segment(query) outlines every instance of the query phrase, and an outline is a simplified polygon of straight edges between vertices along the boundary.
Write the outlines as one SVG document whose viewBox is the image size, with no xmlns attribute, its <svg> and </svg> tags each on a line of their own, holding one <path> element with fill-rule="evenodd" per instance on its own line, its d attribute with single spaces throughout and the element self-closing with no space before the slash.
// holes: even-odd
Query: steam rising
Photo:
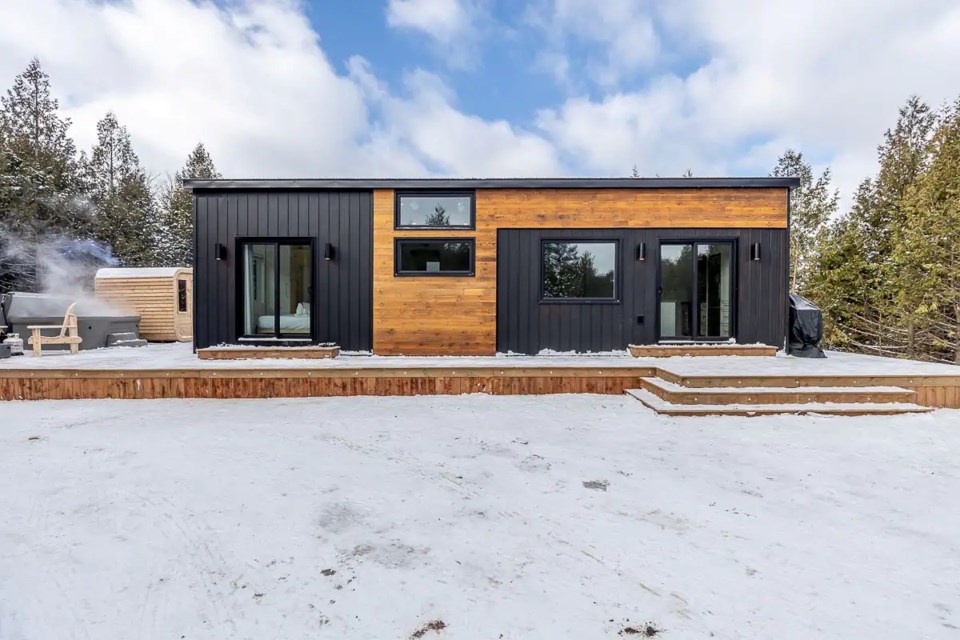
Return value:
<svg viewBox="0 0 960 640">
<path fill-rule="evenodd" d="M 95 314 L 115 314 L 124 312 L 95 297 L 93 293 L 95 272 L 99 267 L 116 266 L 120 263 L 113 255 L 110 246 L 91 239 L 76 239 L 58 234 L 41 234 L 30 236 L 12 232 L 0 226 L 0 274 L 7 276 L 0 285 L 4 289 L 13 286 L 22 290 L 49 295 L 65 301 L 63 312 L 70 303 L 76 301 L 78 313 Z"/>
</svg>

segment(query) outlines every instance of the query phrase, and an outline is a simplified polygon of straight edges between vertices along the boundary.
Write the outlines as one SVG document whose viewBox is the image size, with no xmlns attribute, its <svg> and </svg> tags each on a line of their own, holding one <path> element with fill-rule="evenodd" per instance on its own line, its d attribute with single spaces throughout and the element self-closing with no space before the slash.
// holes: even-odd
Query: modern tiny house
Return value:
<svg viewBox="0 0 960 640">
<path fill-rule="evenodd" d="M 794 178 L 611 179 L 430 179 L 188 180 L 195 198 L 195 347 L 200 348 L 223 343 L 292 344 L 333 342 L 345 349 L 388 355 L 490 355 L 498 352 L 537 353 L 546 350 L 589 352 L 625 349 L 628 344 L 731 341 L 783 346 L 787 331 L 789 190 L 799 184 Z"/>
<path fill-rule="evenodd" d="M 145 340 L 159 342 L 187 341 L 193 338 L 193 272 L 191 268 L 173 267 L 165 268 L 103 268 L 98 270 L 95 277 L 95 296 L 119 308 L 140 314 L 139 335 Z"/>
</svg>

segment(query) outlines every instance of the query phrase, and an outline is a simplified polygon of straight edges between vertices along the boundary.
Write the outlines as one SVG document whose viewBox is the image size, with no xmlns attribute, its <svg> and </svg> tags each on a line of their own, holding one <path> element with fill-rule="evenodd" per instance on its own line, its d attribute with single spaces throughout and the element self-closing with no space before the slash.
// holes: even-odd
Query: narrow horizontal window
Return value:
<svg viewBox="0 0 960 640">
<path fill-rule="evenodd" d="M 475 243 L 473 239 L 459 239 L 455 240 L 441 239 L 397 239 L 395 248 L 396 258 L 396 275 L 407 275 L 444 276 L 451 275 L 468 276 L 474 274 L 474 251 Z"/>
<path fill-rule="evenodd" d="M 469 229 L 474 227 L 474 195 L 468 192 L 456 193 L 451 192 L 421 193 L 398 192 L 396 200 L 396 228 L 465 228 Z"/>
<path fill-rule="evenodd" d="M 616 300 L 616 271 L 618 242 L 606 241 L 573 241 L 569 242 L 549 241 L 542 243 L 542 288 L 544 300 L 570 300 L 575 299 L 605 301 Z"/>
</svg>

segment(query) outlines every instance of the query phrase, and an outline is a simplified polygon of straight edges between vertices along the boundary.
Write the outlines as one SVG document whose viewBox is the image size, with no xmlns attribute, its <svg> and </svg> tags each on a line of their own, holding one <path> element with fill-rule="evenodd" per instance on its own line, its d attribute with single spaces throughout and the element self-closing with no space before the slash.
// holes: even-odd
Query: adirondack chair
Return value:
<svg viewBox="0 0 960 640">
<path fill-rule="evenodd" d="M 78 321 L 74 309 L 77 303 L 72 303 L 66 311 L 62 325 L 30 325 L 26 327 L 33 332 L 27 343 L 33 345 L 33 355 L 39 358 L 42 354 L 42 344 L 67 344 L 71 354 L 78 354 L 80 344 L 83 340 L 78 334 Z M 42 330 L 59 330 L 59 334 L 55 336 L 42 336 Z"/>
</svg>

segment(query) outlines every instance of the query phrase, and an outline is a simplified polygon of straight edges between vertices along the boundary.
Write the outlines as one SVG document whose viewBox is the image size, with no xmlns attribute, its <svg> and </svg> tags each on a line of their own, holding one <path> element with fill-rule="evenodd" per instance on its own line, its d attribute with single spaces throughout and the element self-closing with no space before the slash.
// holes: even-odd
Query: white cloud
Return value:
<svg viewBox="0 0 960 640">
<path fill-rule="evenodd" d="M 898 107 L 914 92 L 935 105 L 956 97 L 957 62 L 960 58 L 960 6 L 953 0 L 846 2 L 813 0 L 803 3 L 772 3 L 761 0 L 734 0 L 722 3 L 705 0 L 678 0 L 662 7 L 656 21 L 671 42 L 682 43 L 682 49 L 663 53 L 664 57 L 698 54 L 705 62 L 685 77 L 664 73 L 648 75 L 639 89 L 613 92 L 594 99 L 575 95 L 563 104 L 540 112 L 538 122 L 567 158 L 585 157 L 594 170 L 623 173 L 636 162 L 644 174 L 677 174 L 689 166 L 699 175 L 714 173 L 765 173 L 787 145 L 796 146 L 819 165 L 830 164 L 844 195 L 849 197 L 858 181 L 875 171 L 875 150 L 884 130 L 894 124 Z M 629 29 L 625 27 L 597 44 L 606 52 L 616 51 Z M 556 0 L 557 7 L 571 0 Z"/>
<path fill-rule="evenodd" d="M 539 66 L 551 70 L 557 78 L 566 84 L 571 82 L 569 56 L 564 53 L 571 41 L 597 46 L 600 53 L 595 56 L 588 55 L 583 61 L 584 69 L 590 80 L 604 87 L 615 87 L 623 78 L 647 67 L 655 60 L 660 50 L 660 41 L 654 22 L 654 13 L 648 0 L 542 0 L 527 11 L 527 19 L 546 35 L 549 47 L 540 55 Z"/>
<path fill-rule="evenodd" d="M 602 30 L 591 24 L 580 0 L 556 0 L 557 11 L 544 13 L 563 25 L 563 38 L 593 47 L 597 66 L 623 59 L 617 78 L 637 72 L 643 83 L 624 80 L 602 92 L 576 93 L 535 113 L 533 126 L 475 116 L 439 77 L 424 70 L 410 69 L 399 87 L 390 87 L 362 57 L 350 58 L 346 75 L 334 68 L 297 0 L 236 0 L 224 6 L 190 0 L 0 0 L 0 88 L 7 87 L 34 54 L 42 59 L 66 114 L 75 119 L 72 134 L 83 149 L 93 144 L 96 121 L 111 109 L 130 130 L 137 150 L 150 170 L 174 172 L 197 141 L 205 141 L 226 176 L 450 176 L 626 175 L 635 163 L 644 175 L 677 175 L 689 167 L 698 175 L 766 174 L 786 146 L 798 147 L 819 166 L 831 165 L 845 197 L 874 169 L 875 148 L 907 96 L 915 92 L 934 105 L 957 97 L 956 61 L 960 59 L 960 6 L 953 0 L 919 0 L 908 6 L 897 0 L 839 3 L 823 0 L 789 4 L 752 0 L 680 0 L 658 6 L 656 15 L 615 13 L 607 5 L 628 6 L 617 0 L 595 5 Z M 579 51 L 548 39 L 543 60 L 561 76 L 577 77 Z M 430 21 L 405 19 L 422 34 L 447 23 L 463 29 L 461 20 L 441 11 Z M 671 73 L 665 61 L 694 55 L 702 62 L 690 72 Z M 613 55 L 633 41 L 638 47 L 626 56 Z M 658 29 L 652 37 L 642 24 L 647 21 Z"/>
<path fill-rule="evenodd" d="M 474 0 L 388 0 L 387 11 L 387 23 L 392 27 L 408 30 L 426 35 L 438 49 L 440 53 L 452 67 L 472 67 L 475 62 L 475 49 L 479 37 L 480 23 L 485 14 L 482 7 Z"/>
<path fill-rule="evenodd" d="M 473 175 L 556 171 L 547 143 L 504 122 L 489 122 L 459 113 L 452 105 L 453 95 L 437 78 L 423 74 L 412 74 L 407 98 L 392 97 L 360 57 L 350 62 L 351 73 L 339 76 L 321 48 L 317 37 L 296 0 L 251 0 L 231 3 L 227 9 L 188 0 L 131 0 L 119 5 L 95 0 L 4 0 L 4 20 L 0 22 L 0 86 L 7 86 L 36 54 L 49 74 L 64 113 L 74 121 L 71 133 L 82 149 L 95 142 L 95 122 L 111 109 L 130 131 L 136 149 L 149 170 L 173 173 L 199 139 L 207 145 L 223 173 L 229 177 L 361 176 L 409 176 L 435 173 Z"/>
</svg>

